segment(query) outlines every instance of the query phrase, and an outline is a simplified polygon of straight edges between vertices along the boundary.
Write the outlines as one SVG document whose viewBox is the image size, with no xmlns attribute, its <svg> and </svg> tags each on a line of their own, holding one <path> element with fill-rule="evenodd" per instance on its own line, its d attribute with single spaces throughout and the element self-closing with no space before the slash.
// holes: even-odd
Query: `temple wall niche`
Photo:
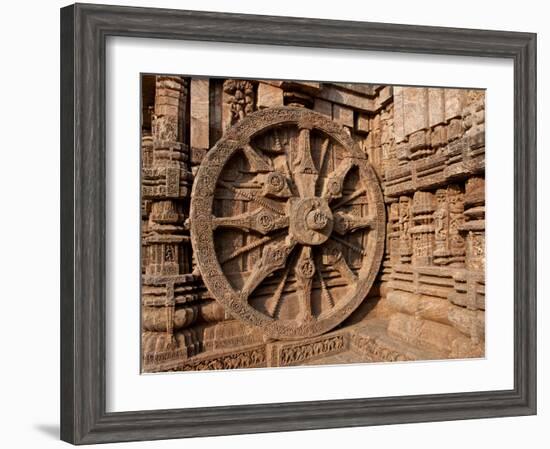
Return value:
<svg viewBox="0 0 550 449">
<path fill-rule="evenodd" d="M 202 78 L 146 75 L 142 79 L 142 370 L 146 372 L 175 370 L 239 368 L 304 364 L 476 357 L 485 355 L 485 281 L 484 90 L 404 87 L 360 84 Z M 255 111 L 282 106 L 311 109 L 338 123 L 362 150 L 374 168 L 382 189 L 386 211 L 384 257 L 373 288 L 363 303 L 345 322 L 327 334 L 290 343 L 268 340 L 259 328 L 247 325 L 225 310 L 210 294 L 203 281 L 190 244 L 189 215 L 191 188 L 199 166 L 209 151 L 230 127 Z M 227 243 L 236 248 L 247 244 L 237 233 Z M 292 146 L 285 136 L 281 136 L 280 148 Z M 248 203 L 243 199 L 241 209 L 245 211 Z M 250 259 L 260 255 L 251 251 Z"/>
</svg>

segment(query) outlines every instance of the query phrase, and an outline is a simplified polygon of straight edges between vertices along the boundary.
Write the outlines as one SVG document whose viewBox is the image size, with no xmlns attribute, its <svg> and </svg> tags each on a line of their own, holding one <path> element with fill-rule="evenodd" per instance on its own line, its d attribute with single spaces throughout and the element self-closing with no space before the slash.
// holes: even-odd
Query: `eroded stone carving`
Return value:
<svg viewBox="0 0 550 449">
<path fill-rule="evenodd" d="M 372 285 L 381 261 L 385 235 L 385 213 L 380 188 L 373 170 L 361 152 L 341 127 L 319 114 L 299 108 L 282 107 L 263 110 L 249 115 L 238 122 L 206 156 L 197 174 L 191 202 L 191 238 L 202 277 L 209 290 L 235 317 L 260 328 L 268 336 L 281 339 L 314 336 L 327 331 L 339 324 L 361 303 Z M 240 248 L 214 243 L 236 233 L 242 234 L 243 244 Z M 280 151 L 280 134 L 284 134 L 292 143 L 288 151 Z M 242 268 L 235 270 L 235 262 Z"/>
<path fill-rule="evenodd" d="M 251 349 L 238 351 L 220 355 L 218 354 L 214 357 L 206 357 L 197 359 L 179 366 L 176 366 L 172 369 L 185 371 L 196 370 L 218 370 L 231 369 L 254 368 L 266 366 L 265 348 L 261 347 Z"/>
<path fill-rule="evenodd" d="M 142 243 L 142 371 L 229 369 L 379 361 L 401 361 L 484 356 L 485 341 L 485 99 L 483 90 L 451 89 L 291 81 L 223 79 L 144 75 L 142 98 Z"/>
<path fill-rule="evenodd" d="M 255 92 L 254 85 L 251 81 L 245 80 L 230 79 L 225 81 L 223 88 L 224 91 L 227 95 L 227 102 L 229 106 L 230 118 L 228 121 L 227 126 L 229 126 L 235 123 L 254 111 L 255 107 Z"/>
</svg>

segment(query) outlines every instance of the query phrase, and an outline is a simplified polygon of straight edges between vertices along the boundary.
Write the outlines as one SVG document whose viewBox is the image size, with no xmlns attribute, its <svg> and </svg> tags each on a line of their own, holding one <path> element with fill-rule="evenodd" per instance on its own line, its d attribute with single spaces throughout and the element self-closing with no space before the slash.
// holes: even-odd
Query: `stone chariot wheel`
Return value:
<svg viewBox="0 0 550 449">
<path fill-rule="evenodd" d="M 267 337 L 277 339 L 293 339 L 318 335 L 333 329 L 349 316 L 367 296 L 379 269 L 383 253 L 385 233 L 385 212 L 381 190 L 376 176 L 365 155 L 341 126 L 321 114 L 297 107 L 281 107 L 262 110 L 248 115 L 229 130 L 207 154 L 200 166 L 192 190 L 190 220 L 191 238 L 194 252 L 203 280 L 211 295 L 235 317 L 248 324 L 259 326 Z"/>
</svg>

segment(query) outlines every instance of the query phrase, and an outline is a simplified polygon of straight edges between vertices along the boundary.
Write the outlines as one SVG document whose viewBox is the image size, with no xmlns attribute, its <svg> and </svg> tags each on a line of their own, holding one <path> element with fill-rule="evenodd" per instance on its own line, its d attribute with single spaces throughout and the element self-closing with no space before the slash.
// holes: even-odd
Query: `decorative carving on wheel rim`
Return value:
<svg viewBox="0 0 550 449">
<path fill-rule="evenodd" d="M 365 155 L 341 126 L 322 115 L 302 108 L 281 107 L 262 110 L 248 115 L 226 132 L 224 136 L 207 154 L 198 171 L 192 192 L 190 220 L 192 245 L 203 280 L 211 294 L 234 316 L 249 324 L 259 326 L 267 336 L 277 339 L 291 339 L 319 335 L 337 326 L 353 312 L 367 296 L 379 269 L 383 252 L 385 232 L 385 212 L 381 190 L 375 174 Z"/>
</svg>

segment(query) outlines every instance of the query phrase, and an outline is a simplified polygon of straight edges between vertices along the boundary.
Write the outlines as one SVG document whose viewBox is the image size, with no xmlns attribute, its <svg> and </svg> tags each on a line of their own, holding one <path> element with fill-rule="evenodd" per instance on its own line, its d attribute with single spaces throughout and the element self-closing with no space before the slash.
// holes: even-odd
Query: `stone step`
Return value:
<svg viewBox="0 0 550 449">
<path fill-rule="evenodd" d="M 405 342 L 393 336 L 389 335 L 387 330 L 388 320 L 380 319 L 368 319 L 350 329 L 350 349 L 364 357 L 365 361 L 374 362 L 424 360 L 444 359 L 446 354 L 433 350 L 421 349 Z"/>
</svg>

